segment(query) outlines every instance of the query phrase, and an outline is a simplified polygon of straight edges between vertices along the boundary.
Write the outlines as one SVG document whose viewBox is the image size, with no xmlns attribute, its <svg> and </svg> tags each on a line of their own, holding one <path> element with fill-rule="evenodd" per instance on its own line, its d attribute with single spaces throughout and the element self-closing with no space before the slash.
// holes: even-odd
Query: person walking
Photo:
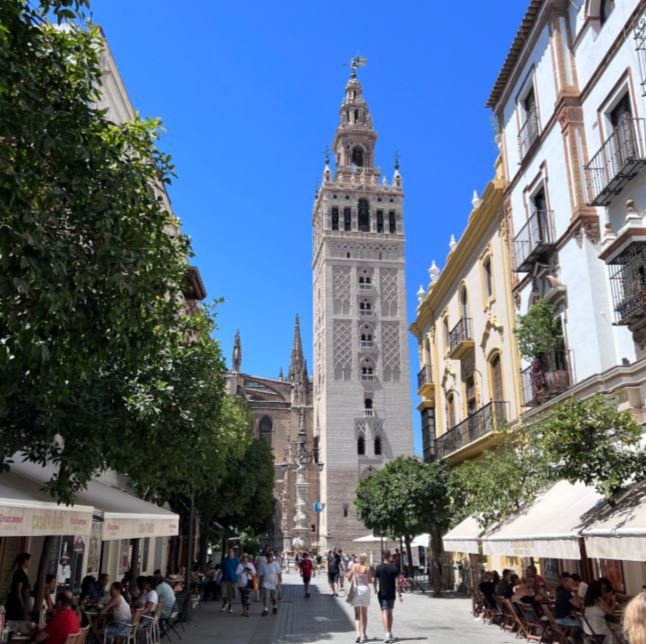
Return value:
<svg viewBox="0 0 646 644">
<path fill-rule="evenodd" d="M 250 604 L 250 595 L 253 588 L 253 579 L 256 573 L 255 565 L 251 561 L 251 557 L 247 554 L 243 554 L 240 561 L 237 571 L 238 586 L 240 594 L 242 607 L 242 615 L 249 618 Z"/>
<path fill-rule="evenodd" d="M 10 588 L 5 607 L 7 621 L 22 621 L 27 620 L 29 616 L 31 597 L 31 591 L 29 579 L 27 573 L 32 556 L 28 553 L 21 553 L 16 557 L 13 567 L 13 571 Z"/>
<path fill-rule="evenodd" d="M 333 597 L 337 597 L 337 583 L 339 578 L 341 558 L 335 547 L 333 550 L 329 552 L 327 559 L 327 565 L 328 581 L 332 598 Z"/>
<path fill-rule="evenodd" d="M 229 548 L 225 557 L 221 562 L 222 578 L 221 576 L 222 598 L 223 598 L 222 611 L 232 612 L 232 602 L 235 598 L 236 594 L 237 580 L 237 576 L 236 572 L 241 561 L 234 555 L 233 549 Z"/>
<path fill-rule="evenodd" d="M 343 553 L 343 549 L 339 548 L 338 552 L 340 560 L 339 571 L 339 590 L 344 590 L 344 581 L 349 568 L 350 561 L 350 557 Z"/>
<path fill-rule="evenodd" d="M 351 589 L 354 585 L 355 592 L 352 602 L 355 612 L 355 625 L 357 634 L 356 643 L 368 641 L 367 634 L 367 627 L 368 609 L 370 602 L 371 595 L 370 590 L 370 585 L 373 581 L 373 577 L 370 568 L 367 564 L 368 560 L 368 555 L 361 552 L 358 563 L 354 563 L 350 566 L 347 577 Z"/>
<path fill-rule="evenodd" d="M 382 614 L 382 620 L 385 632 L 384 642 L 394 642 L 394 637 L 392 633 L 393 615 L 394 604 L 397 596 L 403 602 L 399 579 L 399 568 L 394 564 L 390 551 L 386 550 L 383 555 L 383 563 L 378 566 L 375 572 L 374 579 L 374 584 Z"/>
<path fill-rule="evenodd" d="M 307 552 L 304 552 L 300 563 L 300 573 L 302 577 L 304 586 L 304 598 L 310 598 L 310 587 L 311 579 L 314 573 L 314 569 L 312 560 Z"/>
<path fill-rule="evenodd" d="M 273 608 L 273 614 L 277 614 L 277 599 L 282 581 L 282 577 L 280 564 L 274 559 L 272 551 L 266 554 L 266 561 L 260 565 L 258 570 L 259 580 L 259 584 L 262 593 L 263 609 L 261 616 L 267 616 L 269 599 L 271 599 Z"/>
</svg>

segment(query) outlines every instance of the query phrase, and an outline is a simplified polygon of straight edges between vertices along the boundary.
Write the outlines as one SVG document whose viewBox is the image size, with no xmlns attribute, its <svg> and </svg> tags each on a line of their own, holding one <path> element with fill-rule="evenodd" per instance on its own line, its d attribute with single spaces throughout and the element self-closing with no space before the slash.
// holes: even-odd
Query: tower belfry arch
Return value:
<svg viewBox="0 0 646 644">
<path fill-rule="evenodd" d="M 321 545 L 354 548 L 352 540 L 365 534 L 366 529 L 357 518 L 354 507 L 355 488 L 363 472 L 378 469 L 391 459 L 412 452 L 412 434 L 407 337 L 403 211 L 404 193 L 398 158 L 389 183 L 376 164 L 375 147 L 378 138 L 357 72 L 367 61 L 358 55 L 352 61 L 339 112 L 339 121 L 332 143 L 334 169 L 326 156 L 322 183 L 316 194 L 313 210 L 314 358 L 314 413 L 319 430 L 319 444 L 325 467 L 319 477 L 321 500 L 325 508 L 321 515 Z"/>
</svg>

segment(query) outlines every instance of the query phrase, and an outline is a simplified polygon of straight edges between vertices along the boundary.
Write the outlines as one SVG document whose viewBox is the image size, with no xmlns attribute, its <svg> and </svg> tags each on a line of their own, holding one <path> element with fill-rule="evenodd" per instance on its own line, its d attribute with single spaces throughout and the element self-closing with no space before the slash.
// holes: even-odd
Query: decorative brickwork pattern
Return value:
<svg viewBox="0 0 646 644">
<path fill-rule="evenodd" d="M 380 270 L 381 284 L 380 294 L 381 292 L 382 313 L 385 316 L 398 316 L 398 277 L 396 269 L 385 268 Z"/>
<path fill-rule="evenodd" d="M 333 266 L 333 287 L 334 309 L 334 313 L 338 315 L 340 314 L 345 315 L 349 314 L 350 310 L 351 276 L 351 272 L 350 267 L 342 266 Z"/>
<path fill-rule="evenodd" d="M 334 320 L 334 364 L 335 380 L 349 380 L 351 376 L 352 360 L 352 343 L 351 320 Z"/>
<path fill-rule="evenodd" d="M 401 358 L 399 334 L 399 322 L 382 322 L 382 329 L 383 363 L 384 381 L 390 381 L 399 382 L 401 375 Z"/>
</svg>

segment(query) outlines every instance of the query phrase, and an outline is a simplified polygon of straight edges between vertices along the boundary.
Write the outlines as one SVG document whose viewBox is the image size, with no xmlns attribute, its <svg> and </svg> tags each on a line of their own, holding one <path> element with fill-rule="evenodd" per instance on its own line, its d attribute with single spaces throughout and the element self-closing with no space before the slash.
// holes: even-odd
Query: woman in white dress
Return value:
<svg viewBox="0 0 646 644">
<path fill-rule="evenodd" d="M 367 564 L 368 556 L 365 552 L 359 556 L 359 562 L 352 564 L 346 578 L 350 584 L 355 587 L 355 594 L 352 602 L 355 612 L 355 623 L 357 635 L 356 643 L 365 642 L 368 640 L 366 632 L 367 626 L 368 607 L 370 602 L 370 586 L 373 582 L 373 577 L 371 569 Z"/>
</svg>

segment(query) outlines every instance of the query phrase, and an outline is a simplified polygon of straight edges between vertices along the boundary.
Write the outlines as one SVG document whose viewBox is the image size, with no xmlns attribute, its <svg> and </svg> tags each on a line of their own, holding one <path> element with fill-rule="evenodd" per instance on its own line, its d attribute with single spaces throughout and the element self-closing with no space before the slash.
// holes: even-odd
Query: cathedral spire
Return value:
<svg viewBox="0 0 646 644">
<path fill-rule="evenodd" d="M 304 365 L 304 360 L 301 336 L 299 315 L 297 314 L 295 319 L 295 323 L 292 349 L 289 369 L 288 374 L 288 380 L 293 381 L 301 378 Z"/>
<path fill-rule="evenodd" d="M 234 339 L 234 343 L 232 359 L 232 365 L 234 373 L 239 373 L 241 367 L 242 355 L 241 342 L 240 333 L 237 329 Z"/>
</svg>

